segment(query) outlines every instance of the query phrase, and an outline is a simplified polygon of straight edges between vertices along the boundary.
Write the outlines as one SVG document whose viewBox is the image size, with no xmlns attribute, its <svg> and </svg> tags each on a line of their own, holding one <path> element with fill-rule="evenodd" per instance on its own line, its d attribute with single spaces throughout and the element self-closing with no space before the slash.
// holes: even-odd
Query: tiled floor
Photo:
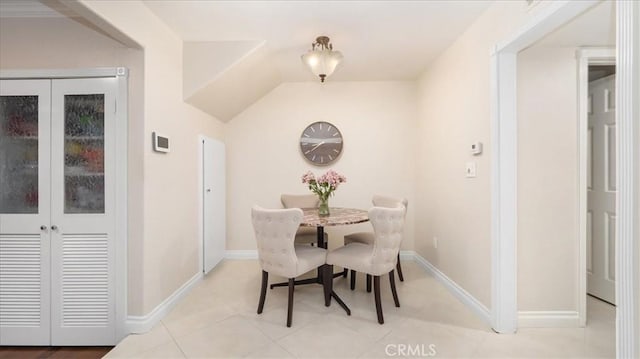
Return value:
<svg viewBox="0 0 640 359">
<path fill-rule="evenodd" d="M 334 281 L 334 288 L 352 310 L 350 318 L 333 300 L 331 307 L 324 307 L 321 285 L 296 286 L 292 328 L 285 327 L 287 288 L 268 290 L 263 314 L 256 315 L 260 284 L 261 271 L 256 260 L 226 260 L 215 269 L 148 334 L 129 336 L 108 354 L 106 358 L 227 358 L 240 357 L 305 358 L 316 357 L 339 358 L 423 357 L 512 358 L 554 358 L 615 357 L 615 311 L 613 307 L 592 298 L 588 300 L 588 326 L 584 328 L 550 329 L 521 329 L 516 335 L 500 335 L 495 333 L 417 264 L 410 261 L 402 262 L 406 281 L 397 283 L 401 307 L 394 307 L 387 279 L 382 282 L 382 296 L 385 324 L 377 324 L 373 295 L 363 290 L 364 280 L 359 276 L 356 291 L 349 291 L 346 279 L 339 278 Z M 280 278 L 270 278 L 273 283 Z"/>
</svg>

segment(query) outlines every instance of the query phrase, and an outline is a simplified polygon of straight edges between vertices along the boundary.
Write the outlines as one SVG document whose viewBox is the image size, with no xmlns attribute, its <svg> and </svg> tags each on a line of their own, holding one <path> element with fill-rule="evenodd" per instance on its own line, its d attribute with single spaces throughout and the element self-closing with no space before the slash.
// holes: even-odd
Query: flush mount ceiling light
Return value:
<svg viewBox="0 0 640 359">
<path fill-rule="evenodd" d="M 340 51 L 333 51 L 329 37 L 320 35 L 312 45 L 312 49 L 302 56 L 302 60 L 315 75 L 319 76 L 322 82 L 324 82 L 326 77 L 331 75 L 334 71 L 336 67 L 341 61 L 344 58 Z"/>
</svg>

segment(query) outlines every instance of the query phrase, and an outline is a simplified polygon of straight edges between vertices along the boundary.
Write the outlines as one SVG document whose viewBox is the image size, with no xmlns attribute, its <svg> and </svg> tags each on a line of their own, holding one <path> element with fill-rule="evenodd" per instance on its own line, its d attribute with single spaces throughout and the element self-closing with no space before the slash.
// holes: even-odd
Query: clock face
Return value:
<svg viewBox="0 0 640 359">
<path fill-rule="evenodd" d="M 300 138 L 300 146 L 302 154 L 311 162 L 317 165 L 328 165 L 337 159 L 342 151 L 343 141 L 340 131 L 333 125 L 327 122 L 316 122 L 309 125 L 303 132 Z"/>
</svg>

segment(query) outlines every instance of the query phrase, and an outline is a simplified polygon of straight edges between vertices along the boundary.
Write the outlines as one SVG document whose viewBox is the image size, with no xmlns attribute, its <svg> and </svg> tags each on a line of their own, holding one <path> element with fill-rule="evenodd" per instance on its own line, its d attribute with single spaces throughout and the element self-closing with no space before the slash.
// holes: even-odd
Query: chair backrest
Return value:
<svg viewBox="0 0 640 359">
<path fill-rule="evenodd" d="M 408 205 L 408 200 L 405 198 L 397 198 L 379 195 L 374 195 L 372 199 L 373 205 L 377 207 L 383 207 L 390 208 L 397 207 L 399 203 L 403 205 L 406 209 Z"/>
<path fill-rule="evenodd" d="M 259 261 L 263 271 L 288 278 L 292 278 L 296 276 L 296 271 L 298 259 L 295 252 L 294 243 L 295 234 L 302 220 L 303 214 L 302 210 L 298 208 L 286 209 L 266 209 L 255 206 L 252 209 L 252 221 L 257 245 Z"/>
<path fill-rule="evenodd" d="M 284 208 L 317 208 L 319 205 L 319 197 L 314 194 L 297 195 L 285 194 L 281 194 L 281 201 Z"/>
<path fill-rule="evenodd" d="M 394 269 L 403 236 L 406 208 L 400 205 L 393 208 L 379 207 L 374 207 L 369 210 L 368 216 L 374 230 L 375 237 L 372 255 L 372 269 L 375 275 L 381 275 L 389 272 Z"/>
</svg>

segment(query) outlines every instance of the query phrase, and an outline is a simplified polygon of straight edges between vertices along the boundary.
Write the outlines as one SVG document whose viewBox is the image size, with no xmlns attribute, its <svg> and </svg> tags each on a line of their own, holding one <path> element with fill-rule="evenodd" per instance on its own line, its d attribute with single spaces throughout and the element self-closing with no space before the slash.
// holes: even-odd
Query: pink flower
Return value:
<svg viewBox="0 0 640 359">
<path fill-rule="evenodd" d="M 313 173 L 309 171 L 302 176 L 302 182 L 308 185 L 309 189 L 320 197 L 325 199 L 329 197 L 338 187 L 340 183 L 346 183 L 346 177 L 340 174 L 333 170 L 329 170 L 324 174 L 317 179 Z"/>
<path fill-rule="evenodd" d="M 311 184 L 309 183 L 314 182 L 316 181 L 315 176 L 311 171 L 307 171 L 302 177 L 302 183 Z"/>
</svg>

